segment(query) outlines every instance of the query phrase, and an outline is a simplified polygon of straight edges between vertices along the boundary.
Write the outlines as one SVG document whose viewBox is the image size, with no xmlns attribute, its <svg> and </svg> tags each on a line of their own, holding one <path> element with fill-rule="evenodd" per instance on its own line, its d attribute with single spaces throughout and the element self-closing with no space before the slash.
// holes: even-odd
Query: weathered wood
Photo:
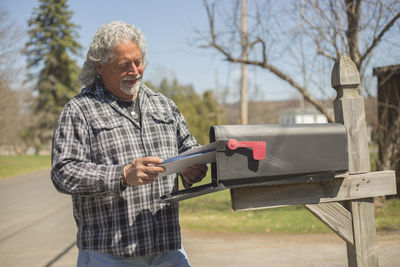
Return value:
<svg viewBox="0 0 400 267">
<path fill-rule="evenodd" d="M 340 204 L 337 202 L 329 202 L 331 203 L 315 204 L 309 204 L 305 206 L 309 211 L 322 221 L 329 227 L 338 235 L 345 241 L 354 244 L 353 238 L 352 221 L 351 213 Z"/>
<path fill-rule="evenodd" d="M 346 242 L 348 259 L 348 266 L 378 266 L 377 244 L 376 241 L 376 230 L 374 208 L 373 198 L 371 198 L 348 202 L 350 206 L 350 211 L 352 215 L 354 242 L 353 244 Z"/>
<path fill-rule="evenodd" d="M 348 139 L 349 171 L 350 174 L 369 172 L 370 170 L 370 165 L 369 152 L 367 138 L 367 129 L 365 117 L 365 110 L 363 97 L 359 94 L 358 89 L 360 85 L 360 77 L 357 68 L 350 58 L 343 56 L 335 63 L 332 72 L 332 86 L 337 92 L 337 96 L 334 102 L 334 108 L 335 122 L 344 124 L 346 126 Z"/>
<path fill-rule="evenodd" d="M 349 171 L 350 174 L 370 172 L 370 163 L 367 136 L 367 130 L 365 116 L 364 100 L 359 92 L 360 80 L 359 73 L 354 63 L 349 57 L 341 56 L 334 66 L 331 78 L 332 86 L 337 92 L 337 97 L 334 102 L 334 107 L 335 121 L 344 124 L 347 130 L 348 139 Z M 354 240 L 354 244 L 347 242 L 348 266 L 378 266 L 378 257 L 377 253 L 375 221 L 374 213 L 373 198 L 362 200 L 356 200 L 346 204 L 349 208 L 352 215 Z M 373 203 L 369 205 L 365 203 Z"/>
<path fill-rule="evenodd" d="M 337 178 L 332 181 L 327 182 L 304 184 L 293 184 L 274 186 L 264 186 L 250 187 L 231 189 L 231 195 L 232 207 L 235 211 L 271 208 L 293 205 L 304 204 L 314 204 L 348 200 L 379 196 L 396 194 L 395 181 L 395 171 L 382 171 L 378 172 L 350 175 L 344 178 Z"/>
<path fill-rule="evenodd" d="M 387 171 L 370 173 L 370 165 L 364 105 L 364 101 L 359 92 L 360 78 L 357 68 L 350 58 L 341 56 L 332 70 L 332 86 L 337 92 L 337 97 L 334 102 L 334 110 L 336 122 L 344 124 L 347 131 L 349 167 L 349 175 L 326 182 L 303 184 L 293 184 L 273 186 L 263 186 L 231 189 L 232 208 L 237 211 L 242 210 L 262 209 L 301 204 L 306 204 L 306 208 L 330 227 L 342 238 L 346 241 L 349 266 L 378 266 L 374 209 L 372 197 L 396 194 L 396 179 L 394 171 Z M 345 200 L 345 207 L 336 202 Z"/>
</svg>

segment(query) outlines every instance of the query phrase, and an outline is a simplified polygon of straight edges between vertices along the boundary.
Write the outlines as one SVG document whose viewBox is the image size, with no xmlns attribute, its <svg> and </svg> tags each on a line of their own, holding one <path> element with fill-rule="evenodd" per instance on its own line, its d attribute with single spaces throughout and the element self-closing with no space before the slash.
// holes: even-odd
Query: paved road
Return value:
<svg viewBox="0 0 400 267">
<path fill-rule="evenodd" d="M 63 258 L 63 263 L 58 264 L 60 258 L 71 250 L 76 250 L 75 245 L 75 236 L 76 228 L 72 214 L 72 204 L 69 196 L 58 193 L 54 188 L 50 180 L 48 171 L 41 171 L 30 174 L 18 176 L 0 181 L 0 266 L 24 267 L 39 266 L 74 266 L 76 260 Z"/>
<path fill-rule="evenodd" d="M 70 197 L 56 192 L 50 180 L 48 171 L 41 171 L 0 181 L 0 266 L 21 267 L 42 267 L 47 266 L 58 267 L 75 265 L 77 254 L 75 239 L 76 226 L 73 220 L 71 202 Z M 183 230 L 183 242 L 193 267 L 244 266 L 248 267 L 257 266 L 333 266 L 346 266 L 346 251 L 344 242 L 333 234 L 315 235 L 286 235 L 264 234 L 259 235 L 239 234 L 203 233 Z M 378 236 L 380 266 L 400 266 L 400 233 L 393 233 Z"/>
</svg>

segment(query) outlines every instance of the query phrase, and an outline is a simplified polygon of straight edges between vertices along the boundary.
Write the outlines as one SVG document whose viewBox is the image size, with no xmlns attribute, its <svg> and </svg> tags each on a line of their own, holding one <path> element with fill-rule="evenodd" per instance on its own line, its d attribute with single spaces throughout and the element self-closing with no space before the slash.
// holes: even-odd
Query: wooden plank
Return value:
<svg viewBox="0 0 400 267">
<path fill-rule="evenodd" d="M 349 202 L 353 225 L 354 243 L 346 242 L 348 261 L 348 266 L 378 266 L 377 244 L 375 239 L 376 233 L 374 206 L 373 199 L 371 198 Z"/>
<path fill-rule="evenodd" d="M 329 202 L 331 203 L 314 204 L 310 204 L 304 205 L 309 211 L 323 222 L 345 241 L 351 244 L 354 244 L 353 238 L 352 221 L 352 217 L 350 212 L 340 204 L 336 202 Z"/>
<path fill-rule="evenodd" d="M 262 209 L 302 204 L 314 204 L 372 197 L 379 196 L 396 194 L 395 181 L 395 171 L 382 171 L 380 172 L 366 173 L 362 174 L 350 175 L 344 178 L 337 178 L 327 182 L 304 184 L 297 184 L 273 186 L 268 186 L 250 187 L 231 189 L 231 194 L 232 208 L 237 211 L 242 210 Z"/>
<path fill-rule="evenodd" d="M 344 124 L 347 130 L 348 139 L 349 173 L 352 174 L 361 173 L 370 171 L 370 163 L 367 136 L 364 102 L 359 90 L 360 86 L 360 76 L 355 64 L 349 57 L 341 56 L 335 64 L 332 71 L 332 86 L 337 92 L 337 97 L 334 102 L 335 121 Z M 348 261 L 348 266 L 378 266 L 375 226 L 374 207 L 370 205 L 365 205 L 366 200 L 355 200 L 347 204 L 350 208 L 353 224 L 354 244 L 346 243 L 347 247 Z M 358 218 L 364 218 L 363 222 L 357 223 Z M 368 201 L 373 203 L 372 197 Z"/>
</svg>

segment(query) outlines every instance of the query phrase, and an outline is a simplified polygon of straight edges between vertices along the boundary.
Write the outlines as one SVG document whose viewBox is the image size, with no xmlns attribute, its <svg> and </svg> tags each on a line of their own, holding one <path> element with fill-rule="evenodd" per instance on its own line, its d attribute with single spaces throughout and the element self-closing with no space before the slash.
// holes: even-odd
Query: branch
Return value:
<svg viewBox="0 0 400 267">
<path fill-rule="evenodd" d="M 329 9 L 334 18 L 335 23 L 331 24 L 331 26 L 334 30 L 334 35 L 332 39 L 332 42 L 336 52 L 336 58 L 330 57 L 331 60 L 332 58 L 335 62 L 339 57 L 341 53 L 341 52 L 337 44 L 336 37 L 337 36 L 339 36 L 342 43 L 343 44 L 347 43 L 346 42 L 344 35 L 344 31 L 342 26 L 341 17 L 338 13 L 339 8 L 337 4 L 338 4 L 337 1 L 333 1 L 331 0 L 329 5 L 330 9 Z"/>
<path fill-rule="evenodd" d="M 257 39 L 253 42 L 248 44 L 248 48 L 252 48 L 255 44 L 260 43 L 261 43 L 262 47 L 262 55 L 263 61 L 261 62 L 265 63 L 267 61 L 266 56 L 266 45 L 264 40 L 259 37 L 257 37 Z"/>
<path fill-rule="evenodd" d="M 360 62 L 362 62 L 372 51 L 378 44 L 382 39 L 383 35 L 393 26 L 396 21 L 396 20 L 400 18 L 400 12 L 398 12 L 389 22 L 382 30 L 378 35 L 373 41 L 372 43 L 367 49 L 361 57 Z"/>
<path fill-rule="evenodd" d="M 333 41 L 331 44 L 335 50 L 337 57 L 340 53 L 338 47 L 335 41 L 336 39 L 334 35 L 338 33 L 334 25 L 328 18 L 324 12 L 317 4 L 310 2 L 312 1 L 307 1 L 301 10 L 300 14 L 301 18 L 312 30 L 316 32 L 316 34 L 312 33 L 311 34 L 315 44 L 317 45 L 317 54 L 325 57 L 332 60 L 336 61 L 336 58 L 327 52 L 323 50 L 322 45 L 324 41 L 329 43 L 330 41 L 325 37 L 329 35 Z M 309 9 L 313 9 L 322 20 L 322 22 L 326 22 L 333 30 L 333 34 L 329 31 L 325 33 L 322 26 L 317 26 L 312 20 L 308 19 L 306 15 L 303 10 L 308 8 Z"/>
<path fill-rule="evenodd" d="M 316 109 L 326 116 L 329 122 L 334 122 L 333 116 L 331 115 L 323 104 L 312 96 L 310 94 L 305 86 L 301 86 L 288 75 L 276 67 L 268 63 L 266 57 L 266 45 L 264 39 L 258 38 L 253 42 L 247 45 L 249 48 L 253 47 L 255 44 L 260 43 L 262 44 L 262 53 L 263 57 L 262 61 L 244 60 L 237 58 L 233 57 L 232 54 L 217 42 L 217 38 L 215 33 L 214 16 L 214 8 L 209 6 L 206 0 L 204 0 L 204 5 L 206 9 L 208 17 L 209 26 L 209 30 L 211 39 L 209 43 L 201 47 L 213 47 L 218 51 L 225 56 L 225 60 L 234 63 L 243 63 L 247 65 L 257 66 L 268 70 L 281 79 L 285 81 L 300 92 L 304 97 L 308 101 L 316 107 Z"/>
<path fill-rule="evenodd" d="M 332 60 L 335 61 L 338 59 L 336 58 L 325 51 L 322 50 L 319 43 L 317 43 L 318 48 L 317 50 L 317 54 L 324 56 L 327 58 Z"/>
<path fill-rule="evenodd" d="M 346 5 L 345 10 L 347 16 L 347 20 L 348 26 L 347 25 L 346 35 L 348 42 L 349 55 L 350 57 L 356 65 L 359 70 L 360 68 L 360 58 L 361 58 L 359 49 L 358 38 L 358 34 L 361 10 L 361 0 L 356 0 L 355 3 L 351 0 L 345 0 Z"/>
<path fill-rule="evenodd" d="M 211 10 L 206 0 L 203 1 L 207 13 L 209 24 L 210 33 L 212 41 L 213 42 L 217 41 L 216 40 L 216 38 L 214 30 L 214 6 Z"/>
<path fill-rule="evenodd" d="M 322 103 L 310 95 L 306 87 L 300 85 L 295 81 L 288 75 L 276 67 L 266 62 L 263 62 L 247 60 L 244 61 L 240 59 L 234 58 L 228 53 L 225 51 L 220 51 L 225 55 L 227 55 L 226 60 L 233 63 L 243 63 L 249 65 L 258 66 L 262 68 L 267 69 L 280 78 L 288 83 L 293 87 L 299 91 L 304 97 L 304 98 L 316 107 L 316 109 L 326 116 L 329 122 L 335 122 L 333 117 Z"/>
</svg>

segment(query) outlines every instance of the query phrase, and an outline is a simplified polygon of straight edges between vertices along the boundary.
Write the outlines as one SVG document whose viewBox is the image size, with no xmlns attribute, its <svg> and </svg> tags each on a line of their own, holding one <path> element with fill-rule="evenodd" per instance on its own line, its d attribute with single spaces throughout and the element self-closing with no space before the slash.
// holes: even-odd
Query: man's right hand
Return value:
<svg viewBox="0 0 400 267">
<path fill-rule="evenodd" d="M 143 158 L 139 158 L 124 167 L 124 172 L 126 179 L 126 183 L 130 185 L 143 185 L 151 183 L 157 178 L 159 174 L 165 171 L 163 167 L 156 165 L 161 163 L 164 161 L 160 158 L 154 157 L 145 157 Z"/>
</svg>

